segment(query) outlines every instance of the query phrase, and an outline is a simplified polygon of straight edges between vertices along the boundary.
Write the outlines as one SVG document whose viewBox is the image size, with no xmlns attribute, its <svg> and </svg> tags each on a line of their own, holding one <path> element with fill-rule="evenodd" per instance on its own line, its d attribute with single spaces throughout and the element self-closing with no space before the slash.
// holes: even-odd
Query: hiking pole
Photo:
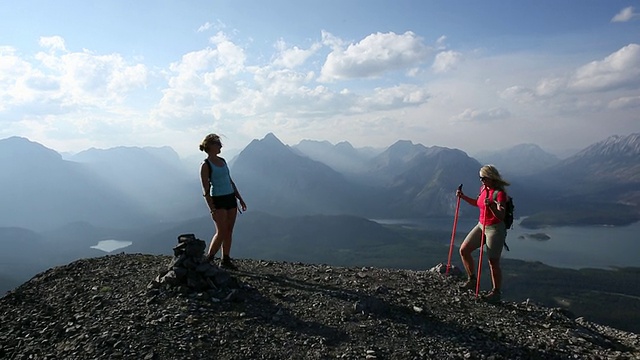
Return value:
<svg viewBox="0 0 640 360">
<path fill-rule="evenodd" d="M 460 203 L 460 196 L 457 196 L 457 201 L 455 213 L 451 239 L 447 265 L 445 274 L 448 276 L 451 265 L 452 251 L 453 251 L 455 235 L 457 226 L 458 218 Z M 461 192 L 462 190 L 463 184 L 460 184 L 457 190 Z"/>
<path fill-rule="evenodd" d="M 484 204 L 485 208 L 483 219 L 481 238 L 480 254 L 479 256 L 476 286 L 475 298 L 477 299 L 479 294 L 480 284 L 481 272 L 483 256 L 483 252 L 485 243 L 485 232 L 486 228 L 487 212 L 489 209 L 488 205 Z M 488 198 L 489 194 L 489 189 L 485 187 L 485 202 Z"/>
</svg>

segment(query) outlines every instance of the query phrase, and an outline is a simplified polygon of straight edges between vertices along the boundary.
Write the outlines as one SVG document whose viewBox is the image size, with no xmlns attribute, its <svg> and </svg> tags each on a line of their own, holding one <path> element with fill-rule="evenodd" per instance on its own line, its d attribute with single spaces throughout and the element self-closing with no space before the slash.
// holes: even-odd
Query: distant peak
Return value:
<svg viewBox="0 0 640 360">
<path fill-rule="evenodd" d="M 351 150 L 354 149 L 352 145 L 348 142 L 347 141 L 343 141 L 338 143 L 334 146 L 337 148 L 343 149 L 347 149 Z"/>
<path fill-rule="evenodd" d="M 601 155 L 599 156 L 635 156 L 640 155 L 640 133 L 635 133 L 625 136 L 615 135 L 611 136 L 600 142 L 594 144 L 586 148 L 579 153 L 574 157 Z"/>
</svg>

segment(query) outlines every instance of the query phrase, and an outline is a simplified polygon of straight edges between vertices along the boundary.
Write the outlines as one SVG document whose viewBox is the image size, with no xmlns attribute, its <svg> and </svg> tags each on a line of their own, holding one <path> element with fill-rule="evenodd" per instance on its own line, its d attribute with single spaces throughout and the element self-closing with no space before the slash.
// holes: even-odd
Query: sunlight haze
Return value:
<svg viewBox="0 0 640 360">
<path fill-rule="evenodd" d="M 182 156 L 194 155 L 203 136 L 213 131 L 222 135 L 226 149 L 239 149 L 270 132 L 291 146 L 305 139 L 349 142 L 354 146 L 386 147 L 401 139 L 423 144 L 458 148 L 471 153 L 488 149 L 501 149 L 524 143 L 534 143 L 551 152 L 562 153 L 570 149 L 579 149 L 612 135 L 624 135 L 640 131 L 640 3 L 636 1 L 493 1 L 295 1 L 287 0 L 265 1 L 58 1 L 28 0 L 0 2 L 0 138 L 20 135 L 63 153 L 120 146 L 170 146 Z"/>
</svg>

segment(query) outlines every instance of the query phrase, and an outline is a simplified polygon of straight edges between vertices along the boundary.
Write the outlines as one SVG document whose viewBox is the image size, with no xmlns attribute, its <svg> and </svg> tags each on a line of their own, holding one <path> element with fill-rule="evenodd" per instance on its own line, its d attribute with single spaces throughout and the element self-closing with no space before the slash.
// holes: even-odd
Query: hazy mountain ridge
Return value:
<svg viewBox="0 0 640 360">
<path fill-rule="evenodd" d="M 72 156 L 71 160 L 84 164 L 96 174 L 155 217 L 166 220 L 187 219 L 198 215 L 197 208 L 192 205 L 199 200 L 199 192 L 193 190 L 200 186 L 197 169 L 187 169 L 176 152 L 169 147 L 154 148 L 150 147 L 117 147 L 109 149 L 90 149 Z"/>
<path fill-rule="evenodd" d="M 640 220 L 640 156 L 638 156 L 640 145 L 640 134 L 632 134 L 627 136 L 612 136 L 587 148 L 549 168 L 540 171 L 537 175 L 537 181 L 531 185 L 532 191 L 544 194 L 537 213 L 523 221 L 522 226 L 536 227 L 556 225 L 623 225 Z M 552 209 L 544 204 L 554 203 Z"/>
<path fill-rule="evenodd" d="M 367 169 L 367 163 L 373 156 L 366 152 L 357 150 L 349 143 L 345 141 L 333 145 L 327 141 L 302 140 L 291 148 L 314 160 L 319 161 L 329 166 L 333 169 L 343 174 L 348 177 L 351 174 L 363 172 Z"/>
<path fill-rule="evenodd" d="M 232 174 L 249 205 L 250 211 L 238 222 L 236 237 L 244 239 L 233 246 L 239 254 L 267 254 L 268 248 L 277 242 L 281 246 L 309 245 L 297 243 L 303 239 L 311 239 L 310 233 L 322 237 L 312 251 L 300 251 L 296 254 L 311 262 L 316 255 L 331 259 L 357 259 L 358 254 L 351 255 L 348 250 L 356 241 L 363 241 L 384 230 L 351 215 L 363 216 L 392 213 L 396 216 L 432 212 L 442 215 L 452 214 L 455 206 L 454 189 L 462 182 L 468 195 L 475 194 L 480 184 L 476 176 L 480 164 L 461 150 L 417 145 L 403 141 L 388 154 L 386 160 L 379 162 L 378 171 L 385 171 L 384 164 L 392 164 L 405 171 L 385 181 L 387 187 L 367 187 L 355 182 L 320 162 L 301 156 L 270 134 L 263 139 L 254 141 L 254 146 L 238 156 L 238 164 L 232 164 Z M 75 256 L 87 257 L 102 253 L 87 248 L 102 239 L 101 234 L 123 235 L 122 240 L 148 240 L 147 245 L 158 247 L 170 228 L 172 234 L 196 231 L 205 238 L 213 234 L 213 227 L 208 216 L 193 220 L 159 222 L 137 211 L 134 205 L 117 214 L 126 220 L 101 224 L 93 219 L 99 218 L 90 206 L 76 205 L 86 216 L 63 222 L 57 230 L 38 232 L 47 241 L 57 238 L 58 248 L 43 246 L 38 249 L 51 251 L 46 260 L 70 261 Z M 62 168 L 68 191 L 49 190 L 63 195 L 75 189 L 84 194 L 80 179 L 95 178 L 90 189 L 95 192 L 85 198 L 104 207 L 124 196 L 102 178 L 92 175 L 86 165 L 62 160 L 55 152 L 23 139 L 17 139 L 20 144 L 43 152 L 46 166 L 33 170 L 31 164 L 41 162 L 28 150 L 18 157 L 11 153 L 1 151 L 6 144 L 0 139 L 0 159 L 10 159 L 4 180 L 36 173 L 47 173 L 47 166 L 53 166 L 52 175 Z M 530 178 L 513 178 L 510 192 L 516 199 L 518 215 L 524 214 L 529 202 L 541 201 L 543 205 L 554 199 L 545 198 L 551 191 L 539 192 Z M 414 243 L 405 242 L 400 234 L 389 234 L 397 243 L 372 247 L 374 257 L 379 264 L 388 260 L 388 254 L 403 253 L 421 254 Z M 254 217 L 254 211 L 260 210 L 260 192 L 252 193 L 252 188 L 272 197 L 263 202 L 262 210 L 267 212 L 282 204 L 289 206 L 287 216 L 297 215 L 293 218 Z M 198 185 L 185 191 L 195 194 L 195 201 L 188 195 L 183 198 L 193 206 L 196 214 L 207 214 Z M 331 238 L 332 231 L 362 228 L 361 239 L 355 236 Z M 322 213 L 311 207 L 317 205 L 330 209 L 329 214 L 346 214 L 341 218 L 302 216 Z M 331 253 L 336 246 L 322 244 L 326 238 L 338 241 L 345 251 Z M 252 249 L 242 247 L 251 243 L 248 238 L 263 242 Z M 29 259 L 40 259 L 40 252 L 27 252 Z M 559 184 L 556 173 L 550 172 L 548 178 Z M 308 194 L 303 200 L 290 198 L 299 194 Z M 56 257 L 53 252 L 66 252 L 66 257 Z M 67 168 L 77 169 L 78 178 L 68 177 L 75 173 Z M 320 231 L 304 232 L 307 225 Z M 70 238 L 69 244 L 62 246 L 65 235 Z M 11 241 L 15 236 L 10 233 L 4 237 Z M 59 196 L 67 203 L 76 204 L 63 196 Z M 388 161 L 392 156 L 399 161 L 395 163 Z M 151 162 L 143 160 L 141 165 L 146 166 Z M 368 202 L 359 202 L 357 197 L 364 198 Z M 432 265 L 419 261 L 420 266 Z M 435 208 L 415 208 L 427 205 Z M 244 184 L 245 178 L 253 181 Z M 3 209 L 3 214 L 12 214 Z M 57 215 L 55 210 L 49 216 Z M 132 211 L 137 217 L 130 217 Z"/>
<path fill-rule="evenodd" d="M 629 183 L 636 184 L 640 184 L 640 133 L 624 136 L 612 136 L 600 142 L 594 144 L 586 148 L 575 155 L 561 162 L 555 169 L 565 176 L 571 176 L 572 180 L 581 177 L 590 182 L 596 183 L 606 181 L 614 181 L 614 184 Z"/>
<path fill-rule="evenodd" d="M 532 175 L 539 171 L 557 164 L 561 161 L 558 157 L 545 151 L 536 144 L 521 144 L 512 147 L 495 151 L 487 151 L 476 154 L 474 157 L 484 164 L 494 164 L 501 172 L 501 174 L 507 177 L 513 176 Z"/>
<path fill-rule="evenodd" d="M 545 170 L 540 175 L 540 181 L 547 187 L 555 187 L 567 192 L 569 196 L 581 195 L 601 201 L 614 200 L 624 201 L 626 197 L 640 190 L 640 134 L 632 134 L 627 136 L 612 136 L 602 141 L 589 146 L 576 154 Z M 640 205 L 638 202 L 633 205 Z"/>
<path fill-rule="evenodd" d="M 475 194 L 479 185 L 476 173 L 481 164 L 461 150 L 435 146 L 429 147 L 402 139 L 369 160 L 361 162 L 356 149 L 346 142 L 334 146 L 327 142 L 304 141 L 296 147 L 286 146 L 272 133 L 259 140 L 255 140 L 238 155 L 231 166 L 233 178 L 239 186 L 251 209 L 281 215 L 322 214 L 348 214 L 378 218 L 441 215 L 452 215 L 455 188 L 462 183 L 467 194 Z M 186 168 L 170 147 L 154 148 L 119 147 L 105 150 L 90 149 L 70 157 L 82 163 L 63 160 L 55 151 L 21 138 L 11 138 L 0 141 L 0 159 L 7 164 L 0 185 L 12 190 L 3 203 L 9 214 L 0 225 L 29 227 L 28 209 L 41 210 L 49 215 L 36 216 L 50 227 L 62 226 L 65 222 L 88 221 L 96 225 L 123 227 L 137 222 L 172 221 L 198 216 L 205 209 L 201 200 L 197 169 Z M 640 168 L 638 164 L 638 133 L 627 136 L 614 136 L 591 146 L 576 155 L 537 173 L 535 182 L 528 176 L 512 176 L 509 190 L 518 201 L 518 217 L 544 210 L 549 198 L 568 209 L 585 206 L 584 201 L 618 203 L 637 207 L 640 195 L 637 190 Z M 334 170 L 328 164 L 332 156 L 320 157 L 322 151 L 341 156 L 361 165 L 351 168 L 351 175 Z M 536 145 L 525 144 L 514 148 L 512 154 L 540 153 Z M 302 148 L 317 148 L 317 160 L 300 155 Z M 31 189 L 45 189 L 43 201 L 35 202 Z M 73 209 L 68 215 L 62 204 Z M 46 181 L 39 180 L 39 174 L 45 175 Z"/>
<path fill-rule="evenodd" d="M 346 179 L 344 175 L 334 170 L 324 163 L 300 155 L 284 144 L 271 133 L 261 140 L 254 140 L 238 155 L 232 168 L 232 175 L 245 199 L 251 199 L 252 209 L 285 216 L 307 214 L 361 214 L 369 208 L 367 205 L 370 201 L 367 196 L 366 189 L 356 186 Z"/>
<path fill-rule="evenodd" d="M 460 150 L 441 147 L 428 147 L 415 146 L 410 148 L 406 148 L 404 153 L 398 149 L 394 149 L 395 154 L 391 154 L 378 164 L 377 172 L 393 173 L 394 168 L 398 170 L 389 183 L 388 187 L 391 193 L 396 195 L 393 203 L 398 212 L 405 208 L 406 215 L 431 216 L 440 216 L 453 214 L 455 205 L 455 190 L 461 184 L 468 186 L 462 190 L 474 195 L 479 187 L 478 175 L 479 163 Z M 391 164 L 387 167 L 382 166 L 387 160 L 395 157 L 406 161 L 397 160 L 400 164 Z M 462 209 L 463 214 L 467 209 Z"/>
<path fill-rule="evenodd" d="M 145 217 L 145 211 L 113 187 L 82 164 L 63 160 L 60 154 L 23 138 L 10 138 L 0 141 L 0 166 L 3 170 L 0 174 L 0 189 L 4 189 L 0 209 L 0 226 L 14 226 L 32 229 L 42 229 L 55 227 L 68 222 L 79 221 L 91 221 L 96 224 L 109 225 L 141 222 Z"/>
</svg>

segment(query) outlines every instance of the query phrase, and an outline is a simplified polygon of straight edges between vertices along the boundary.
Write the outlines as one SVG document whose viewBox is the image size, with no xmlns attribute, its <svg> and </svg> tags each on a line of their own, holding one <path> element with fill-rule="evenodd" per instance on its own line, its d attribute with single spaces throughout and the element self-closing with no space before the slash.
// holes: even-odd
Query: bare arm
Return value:
<svg viewBox="0 0 640 360">
<path fill-rule="evenodd" d="M 230 179 L 234 192 L 235 197 L 240 201 L 240 206 L 241 204 L 242 211 L 246 211 L 246 205 L 236 186 L 234 182 Z"/>
<path fill-rule="evenodd" d="M 464 193 L 460 190 L 459 189 L 456 193 L 459 197 L 471 205 L 477 207 L 477 198 L 472 198 L 468 196 L 464 195 Z"/>
</svg>

